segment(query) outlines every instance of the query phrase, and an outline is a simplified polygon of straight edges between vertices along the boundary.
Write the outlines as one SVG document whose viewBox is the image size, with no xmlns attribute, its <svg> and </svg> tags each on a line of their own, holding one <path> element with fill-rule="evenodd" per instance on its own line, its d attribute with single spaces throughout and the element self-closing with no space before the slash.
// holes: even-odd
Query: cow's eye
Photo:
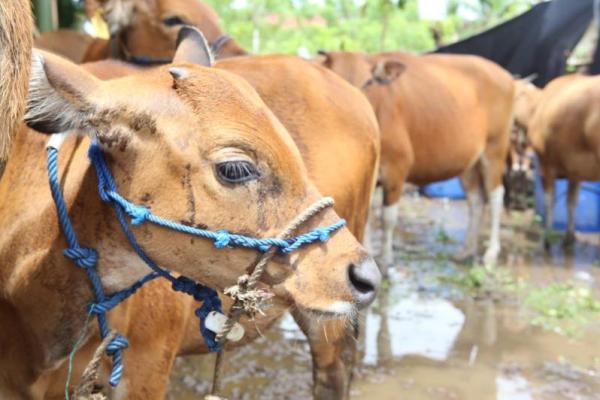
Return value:
<svg viewBox="0 0 600 400">
<path fill-rule="evenodd" d="M 171 16 L 163 19 L 163 24 L 167 26 L 172 27 L 181 25 L 185 25 L 185 23 L 182 18 L 181 18 L 177 16 Z"/>
<path fill-rule="evenodd" d="M 218 163 L 216 166 L 216 172 L 219 179 L 226 183 L 234 184 L 238 184 L 257 179 L 260 175 L 255 165 L 248 161 L 240 160 L 230 161 Z"/>
</svg>

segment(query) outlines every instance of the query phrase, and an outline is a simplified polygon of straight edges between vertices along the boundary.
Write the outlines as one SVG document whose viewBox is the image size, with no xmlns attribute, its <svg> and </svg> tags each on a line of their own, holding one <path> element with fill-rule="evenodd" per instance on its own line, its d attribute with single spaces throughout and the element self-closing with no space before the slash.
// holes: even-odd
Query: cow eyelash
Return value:
<svg viewBox="0 0 600 400">
<path fill-rule="evenodd" d="M 253 163 L 250 162 L 238 160 L 240 161 L 231 161 L 219 163 L 216 166 L 216 172 L 219 179 L 227 183 L 234 184 L 238 184 L 257 179 L 261 176 Z"/>
<path fill-rule="evenodd" d="M 170 27 L 182 25 L 185 25 L 185 21 L 183 21 L 183 19 L 177 16 L 169 16 L 171 17 L 164 18 L 162 22 L 163 22 L 163 24 Z"/>
</svg>

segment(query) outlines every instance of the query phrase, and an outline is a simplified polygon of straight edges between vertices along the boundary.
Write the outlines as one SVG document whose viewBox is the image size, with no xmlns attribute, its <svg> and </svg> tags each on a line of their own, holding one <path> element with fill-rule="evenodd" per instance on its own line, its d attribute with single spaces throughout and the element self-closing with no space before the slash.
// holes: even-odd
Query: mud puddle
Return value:
<svg viewBox="0 0 600 400">
<path fill-rule="evenodd" d="M 402 224 L 397 233 L 396 250 L 396 266 L 374 305 L 361 316 L 366 322 L 361 340 L 361 355 L 351 395 L 353 399 L 419 399 L 509 400 L 600 399 L 600 303 L 595 304 L 600 295 L 599 279 L 600 235 L 579 235 L 575 249 L 566 252 L 558 241 L 547 254 L 541 244 L 541 231 L 532 212 L 515 212 L 504 216 L 502 225 L 503 253 L 499 266 L 491 271 L 477 266 L 466 268 L 451 261 L 452 254 L 458 250 L 465 234 L 467 211 L 465 202 L 421 198 L 414 191 L 405 195 L 401 203 Z M 307 342 L 290 317 L 285 317 L 278 326 L 253 344 L 229 353 L 223 394 L 230 399 L 310 399 L 312 376 Z M 210 355 L 179 358 L 172 378 L 168 398 L 174 400 L 198 399 L 209 390 L 214 357 Z"/>
</svg>

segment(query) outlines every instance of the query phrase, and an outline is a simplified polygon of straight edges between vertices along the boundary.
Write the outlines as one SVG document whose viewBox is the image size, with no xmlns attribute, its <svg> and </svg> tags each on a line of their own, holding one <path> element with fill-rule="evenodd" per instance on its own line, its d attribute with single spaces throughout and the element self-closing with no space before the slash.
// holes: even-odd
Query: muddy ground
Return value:
<svg viewBox="0 0 600 400">
<path fill-rule="evenodd" d="M 423 198 L 410 189 L 401 202 L 402 222 L 396 236 L 396 266 L 374 305 L 365 313 L 366 325 L 361 343 L 362 353 L 352 391 L 352 399 L 545 400 L 571 399 L 575 400 L 600 399 L 600 291 L 599 254 L 600 234 L 579 234 L 574 250 L 565 252 L 558 237 L 549 254 L 543 250 L 541 229 L 532 211 L 514 212 L 504 216 L 502 226 L 503 252 L 497 268 L 458 265 L 451 261 L 452 254 L 458 250 L 465 233 L 467 214 L 465 202 Z M 224 395 L 231 399 L 310 399 L 311 373 L 307 342 L 289 316 L 254 344 L 231 353 L 224 383 Z M 179 359 L 172 377 L 168 400 L 198 399 L 207 392 L 212 371 L 213 355 Z"/>
</svg>

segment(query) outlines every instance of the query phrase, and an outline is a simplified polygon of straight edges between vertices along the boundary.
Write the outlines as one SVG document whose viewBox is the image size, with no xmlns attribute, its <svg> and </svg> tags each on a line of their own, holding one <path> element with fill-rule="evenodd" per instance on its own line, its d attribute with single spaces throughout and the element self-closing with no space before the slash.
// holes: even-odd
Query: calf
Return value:
<svg viewBox="0 0 600 400">
<path fill-rule="evenodd" d="M 151 208 L 155 214 L 191 225 L 241 232 L 258 237 L 275 236 L 296 214 L 321 196 L 310 181 L 299 152 L 285 129 L 247 82 L 229 72 L 195 65 L 208 59 L 198 37 L 189 37 L 175 55 L 174 64 L 109 81 L 100 81 L 79 67 L 48 54 L 34 59 L 28 115 L 29 126 L 46 133 L 71 130 L 91 131 L 102 148 L 124 197 Z M 0 319 L 4 328 L 0 334 L 0 348 L 10 350 L 0 353 L 0 397 L 14 399 L 44 396 L 55 370 L 62 366 L 85 322 L 85 306 L 93 297 L 82 270 L 74 267 L 61 253 L 66 246 L 46 183 L 43 138 L 31 130 L 23 129 L 15 142 L 0 188 L 0 225 L 5 230 L 0 237 Z M 335 233 L 327 244 L 307 247 L 288 257 L 279 257 L 270 262 L 263 288 L 277 294 L 279 304 L 293 305 L 304 315 L 329 315 L 347 319 L 373 299 L 379 277 L 377 267 L 346 228 Z M 145 271 L 144 264 L 134 255 L 113 217 L 111 207 L 99 198 L 93 173 L 85 155 L 89 139 L 70 138 L 65 144 L 60 159 L 61 180 L 70 217 L 82 243 L 96 247 L 100 254 L 98 269 L 104 288 L 111 294 L 139 279 Z M 168 266 L 220 291 L 231 285 L 255 263 L 256 253 L 248 250 L 216 250 L 211 242 L 150 225 L 133 228 L 141 245 L 158 264 Z M 168 372 L 160 369 L 175 357 L 171 345 L 181 338 L 168 335 L 167 348 L 144 348 L 137 365 L 144 365 L 148 380 L 164 381 Z M 143 321 L 172 321 L 185 316 L 185 306 L 169 311 L 178 301 L 157 300 L 162 291 L 158 282 L 148 288 L 154 301 L 143 303 L 145 307 L 157 306 L 157 317 L 151 308 Z M 136 318 L 132 300 L 110 314 L 126 326 Z M 338 218 L 331 209 L 312 219 L 305 227 L 332 223 Z M 150 398 L 145 391 L 127 394 L 127 383 L 112 394 L 117 398 Z M 166 336 L 157 331 L 172 325 L 153 325 L 153 336 L 159 343 Z M 131 340 L 144 336 L 144 329 L 136 329 Z M 143 364 L 149 360 L 160 360 L 158 364 Z M 232 168 L 242 162 L 245 168 Z"/>
<path fill-rule="evenodd" d="M 241 75 L 252 84 L 269 107 L 288 129 L 299 148 L 311 179 L 321 191 L 336 200 L 335 211 L 348 221 L 348 228 L 360 241 L 363 235 L 378 162 L 379 140 L 376 120 L 364 96 L 330 71 L 295 57 L 287 56 L 263 56 L 231 59 L 218 62 L 215 67 Z M 316 398 L 345 398 L 348 394 L 352 366 L 356 355 L 355 327 L 344 319 L 323 320 L 318 324 L 292 308 L 293 315 L 307 336 L 312 349 L 315 382 L 314 391 Z M 180 354 L 193 354 L 207 351 L 198 332 L 196 321 L 180 313 L 191 307 L 183 296 L 168 292 L 160 294 L 166 305 L 159 305 L 145 287 L 132 302 L 136 314 L 145 315 L 148 307 L 164 310 L 172 328 L 169 337 L 160 342 L 164 348 L 167 343 L 176 343 Z M 242 344 L 256 337 L 277 321 L 287 307 L 283 304 L 275 304 L 266 315 L 251 321 L 244 321 L 247 333 Z M 136 73 L 139 69 L 127 64 L 109 61 L 89 64 L 84 67 L 104 79 Z M 164 325 L 159 320 L 137 320 L 130 323 L 117 317 L 114 323 L 123 324 L 140 338 L 140 343 L 157 341 L 153 337 L 153 330 L 141 327 Z M 143 374 L 137 373 L 127 377 L 132 393 L 147 393 L 148 383 Z M 159 398 L 167 384 L 154 379 L 151 392 Z M 138 364 L 135 352 L 129 352 L 131 363 Z M 184 309 L 169 312 L 174 302 Z M 64 371 L 60 371 L 61 378 L 55 377 L 55 382 L 64 382 Z M 62 389 L 60 384 L 53 390 L 59 397 Z M 333 100 L 328 93 L 338 93 Z M 88 352 L 93 352 L 94 345 L 90 344 Z M 86 359 L 87 353 L 83 351 L 82 358 Z M 142 355 L 140 361 L 148 358 Z"/>
</svg>

